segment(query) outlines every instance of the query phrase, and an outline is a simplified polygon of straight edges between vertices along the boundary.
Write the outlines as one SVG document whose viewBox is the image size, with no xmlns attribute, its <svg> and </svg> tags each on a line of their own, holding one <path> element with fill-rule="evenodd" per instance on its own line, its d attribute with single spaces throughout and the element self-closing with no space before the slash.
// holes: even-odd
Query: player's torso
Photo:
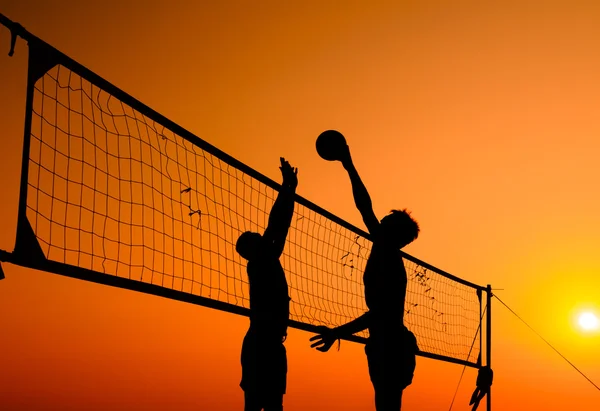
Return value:
<svg viewBox="0 0 600 411">
<path fill-rule="evenodd" d="M 247 268 L 249 283 L 251 319 L 251 327 L 262 330 L 282 332 L 284 336 L 287 328 L 287 322 L 289 318 L 289 304 L 290 300 L 288 290 L 288 286 L 284 271 L 278 258 L 268 255 L 264 255 L 259 259 L 249 261 Z"/>
<path fill-rule="evenodd" d="M 401 327 L 403 323 L 405 296 L 406 296 L 407 276 L 400 250 L 384 244 L 374 243 L 372 250 L 366 265 L 363 277 L 366 304 L 369 309 L 371 320 L 369 328 L 371 334 L 386 331 L 390 332 Z"/>
</svg>

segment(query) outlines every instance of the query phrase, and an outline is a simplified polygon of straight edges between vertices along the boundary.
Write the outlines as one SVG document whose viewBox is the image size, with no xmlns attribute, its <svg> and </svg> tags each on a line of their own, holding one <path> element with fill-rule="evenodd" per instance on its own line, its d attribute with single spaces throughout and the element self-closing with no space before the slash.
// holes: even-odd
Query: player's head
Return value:
<svg viewBox="0 0 600 411">
<path fill-rule="evenodd" d="M 401 210 L 393 210 L 381 220 L 381 227 L 386 240 L 401 248 L 413 242 L 418 236 L 420 229 L 418 223 L 411 217 L 410 212 L 405 209 Z"/>
<path fill-rule="evenodd" d="M 244 258 L 248 260 L 252 259 L 257 255 L 260 244 L 262 237 L 259 233 L 247 231 L 240 235 L 236 243 L 236 251 Z"/>
</svg>

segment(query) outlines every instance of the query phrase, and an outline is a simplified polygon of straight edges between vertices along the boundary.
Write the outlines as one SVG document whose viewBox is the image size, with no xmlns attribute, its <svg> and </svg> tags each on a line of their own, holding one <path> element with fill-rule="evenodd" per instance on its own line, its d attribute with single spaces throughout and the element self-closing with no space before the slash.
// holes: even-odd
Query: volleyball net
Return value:
<svg viewBox="0 0 600 411">
<path fill-rule="evenodd" d="M 1 259 L 32 268 L 203 305 L 243 315 L 249 315 L 249 295 L 246 262 L 235 251 L 236 240 L 243 231 L 263 232 L 280 185 L 177 125 L 23 29 L 19 34 L 29 42 L 29 64 L 23 161 L 16 246 L 14 253 L 1 252 Z M 313 332 L 317 326 L 338 326 L 366 313 L 362 276 L 371 247 L 368 234 L 297 194 L 295 210 L 281 261 L 289 283 L 291 326 Z M 408 279 L 405 307 L 405 324 L 417 337 L 421 355 L 476 367 L 481 367 L 482 294 L 487 289 L 451 275 L 409 255 L 403 253 Z M 365 332 L 349 339 L 363 343 L 369 335 Z M 278 167 L 278 158 L 265 167 Z"/>
</svg>

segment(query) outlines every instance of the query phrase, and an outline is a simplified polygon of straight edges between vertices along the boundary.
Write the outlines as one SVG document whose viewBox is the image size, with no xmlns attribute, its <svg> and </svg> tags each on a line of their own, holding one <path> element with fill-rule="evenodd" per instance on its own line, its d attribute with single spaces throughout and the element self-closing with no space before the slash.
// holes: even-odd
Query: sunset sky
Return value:
<svg viewBox="0 0 600 411">
<path fill-rule="evenodd" d="M 482 285 L 491 284 L 500 298 L 599 386 L 600 382 L 600 330 L 583 330 L 577 317 L 587 311 L 600 317 L 600 163 L 600 3 L 592 1 L 332 1 L 283 1 L 0 0 L 1 13 L 181 126 L 267 176 L 279 181 L 278 158 L 283 156 L 299 169 L 298 194 L 364 229 L 354 204 L 348 177 L 340 165 L 320 160 L 313 145 L 321 130 L 336 129 L 344 133 L 379 218 L 394 208 L 409 208 L 421 227 L 420 237 L 404 251 L 457 276 Z M 207 308 L 3 264 L 6 277 L 0 284 L 0 408 L 8 410 L 243 410 L 239 356 L 249 319 Z M 493 410 L 600 410 L 600 392 L 496 300 L 493 304 Z M 309 349 L 310 333 L 291 329 L 286 342 L 289 366 L 285 411 L 374 410 L 373 394 L 362 345 L 347 342 L 325 354 Z M 0 249 L 14 250 L 25 110 L 27 44 L 19 39 L 14 57 L 8 58 L 10 32 L 0 25 Z M 403 411 L 448 410 L 463 367 L 419 357 L 413 384 L 404 392 Z M 467 368 L 452 410 L 467 410 L 477 371 Z"/>
</svg>

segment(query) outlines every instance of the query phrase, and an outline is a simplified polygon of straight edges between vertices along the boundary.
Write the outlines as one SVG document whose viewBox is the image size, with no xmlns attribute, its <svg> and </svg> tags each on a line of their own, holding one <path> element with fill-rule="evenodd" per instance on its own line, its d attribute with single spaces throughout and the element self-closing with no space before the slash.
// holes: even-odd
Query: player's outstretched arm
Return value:
<svg viewBox="0 0 600 411">
<path fill-rule="evenodd" d="M 314 341 L 310 348 L 315 348 L 322 352 L 327 352 L 337 339 L 349 336 L 364 330 L 368 328 L 369 324 L 369 314 L 368 312 L 350 322 L 332 329 L 324 326 L 320 327 L 320 333 L 317 335 L 310 338 L 310 342 Z"/>
<path fill-rule="evenodd" d="M 379 222 L 373 210 L 372 201 L 369 194 L 356 169 L 352 160 L 348 146 L 346 144 L 341 162 L 348 173 L 350 178 L 355 203 L 369 232 L 373 234 L 379 225 Z"/>
<path fill-rule="evenodd" d="M 263 237 L 267 242 L 273 246 L 273 249 L 277 256 L 280 256 L 284 248 L 294 209 L 294 195 L 298 183 L 297 174 L 297 168 L 292 167 L 282 156 L 280 159 L 281 164 L 280 168 L 283 180 L 282 187 L 272 208 L 269 218 L 268 225 L 264 233 Z"/>
</svg>

